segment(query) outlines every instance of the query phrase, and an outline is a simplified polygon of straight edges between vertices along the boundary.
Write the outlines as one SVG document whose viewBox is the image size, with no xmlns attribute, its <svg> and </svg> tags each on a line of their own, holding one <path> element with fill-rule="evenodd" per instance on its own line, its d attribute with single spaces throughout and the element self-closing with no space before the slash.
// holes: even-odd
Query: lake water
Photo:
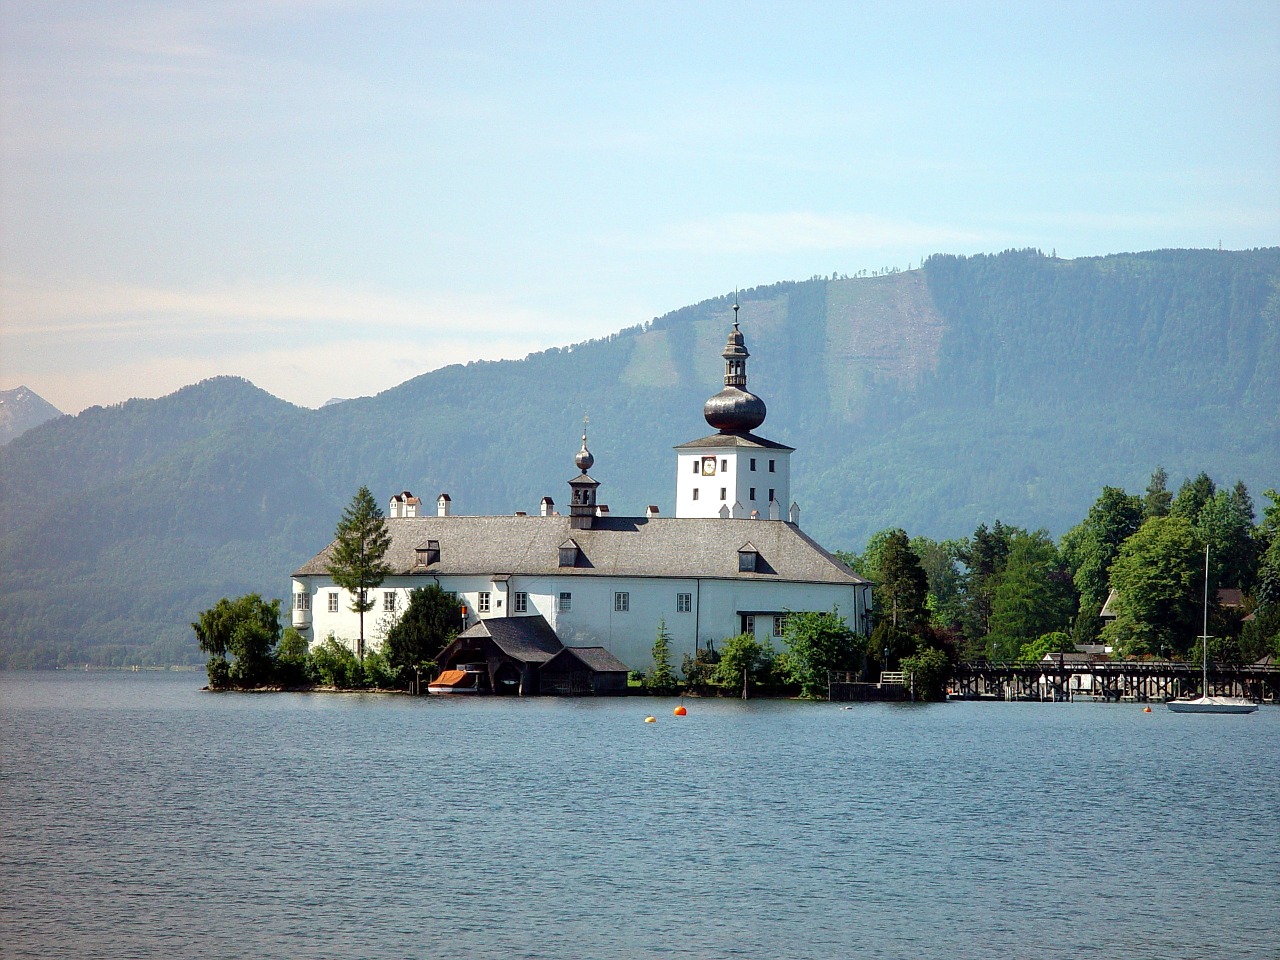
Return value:
<svg viewBox="0 0 1280 960">
<path fill-rule="evenodd" d="M 690 700 L 688 717 L 674 718 L 667 700 L 472 700 L 365 695 L 205 694 L 200 674 L 0 674 L 0 955 L 6 958 L 227 957 L 354 958 L 695 958 L 1280 957 L 1280 709 L 1240 717 L 1175 715 L 1162 708 L 1085 704 L 840 705 Z"/>
</svg>

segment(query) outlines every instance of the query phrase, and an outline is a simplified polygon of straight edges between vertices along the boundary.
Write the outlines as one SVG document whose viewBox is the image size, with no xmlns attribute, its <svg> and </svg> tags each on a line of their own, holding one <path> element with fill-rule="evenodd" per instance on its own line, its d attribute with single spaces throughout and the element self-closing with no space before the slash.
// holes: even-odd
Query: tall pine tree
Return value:
<svg viewBox="0 0 1280 960">
<path fill-rule="evenodd" d="M 335 584 L 349 591 L 352 596 L 351 609 L 360 615 L 359 640 L 356 654 L 363 661 L 365 649 L 364 616 L 375 604 L 370 592 L 381 584 L 391 568 L 383 561 L 390 544 L 390 537 L 383 513 L 366 486 L 361 486 L 344 512 L 335 531 L 335 543 L 328 562 L 328 571 Z"/>
</svg>

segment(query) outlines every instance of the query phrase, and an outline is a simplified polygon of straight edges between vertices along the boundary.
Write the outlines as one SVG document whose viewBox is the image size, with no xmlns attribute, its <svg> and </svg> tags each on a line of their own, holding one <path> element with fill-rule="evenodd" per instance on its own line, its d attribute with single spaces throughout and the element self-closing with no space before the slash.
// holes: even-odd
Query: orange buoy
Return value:
<svg viewBox="0 0 1280 960">
<path fill-rule="evenodd" d="M 1144 708 L 1144 712 L 1146 713 L 1150 713 L 1152 712 L 1151 708 L 1148 706 Z"/>
<path fill-rule="evenodd" d="M 655 723 L 656 719 L 654 716 L 650 715 L 645 718 L 644 723 Z"/>
<path fill-rule="evenodd" d="M 688 711 L 684 705 L 679 705 L 674 708 L 673 713 L 676 716 L 686 716 Z"/>
</svg>

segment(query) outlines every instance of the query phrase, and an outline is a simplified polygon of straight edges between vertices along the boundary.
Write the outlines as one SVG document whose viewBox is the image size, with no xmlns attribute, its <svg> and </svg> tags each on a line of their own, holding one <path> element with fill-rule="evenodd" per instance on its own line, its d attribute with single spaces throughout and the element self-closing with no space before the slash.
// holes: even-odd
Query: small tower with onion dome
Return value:
<svg viewBox="0 0 1280 960">
<path fill-rule="evenodd" d="M 569 481 L 571 490 L 570 501 L 570 527 L 577 529 L 590 529 L 593 525 L 597 507 L 597 489 L 601 484 L 588 475 L 588 470 L 594 465 L 594 458 L 587 446 L 586 422 L 584 417 L 584 423 L 581 448 L 574 458 L 574 463 L 580 471 L 579 475 Z"/>
<path fill-rule="evenodd" d="M 676 517 L 786 519 L 790 513 L 790 456 L 795 448 L 766 439 L 753 432 L 764 423 L 767 411 L 764 401 L 747 389 L 747 363 L 749 355 L 738 321 L 739 304 L 733 303 L 734 321 L 724 349 L 725 371 L 723 389 L 704 403 L 704 418 L 718 433 L 675 447 L 677 454 Z"/>
</svg>

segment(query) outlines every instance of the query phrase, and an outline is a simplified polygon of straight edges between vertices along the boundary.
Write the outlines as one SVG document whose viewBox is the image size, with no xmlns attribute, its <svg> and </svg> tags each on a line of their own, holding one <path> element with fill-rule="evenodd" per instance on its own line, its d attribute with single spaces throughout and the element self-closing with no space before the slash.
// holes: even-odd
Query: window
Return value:
<svg viewBox="0 0 1280 960">
<path fill-rule="evenodd" d="M 328 593 L 328 601 L 327 608 L 329 613 L 335 613 L 339 611 L 339 605 L 338 594 L 335 590 Z"/>
<path fill-rule="evenodd" d="M 756 458 L 750 458 L 750 470 L 754 472 L 757 470 L 757 462 Z"/>
<path fill-rule="evenodd" d="M 756 500 L 756 488 L 752 487 L 749 490 L 749 498 L 752 502 Z"/>
<path fill-rule="evenodd" d="M 478 613 L 486 613 L 490 612 L 491 606 L 491 593 L 488 591 L 482 591 L 478 593 L 477 606 Z"/>
<path fill-rule="evenodd" d="M 677 593 L 677 612 L 682 613 L 692 612 L 692 594 L 685 592 Z"/>
<path fill-rule="evenodd" d="M 739 550 L 739 572 L 755 572 L 757 568 L 757 562 L 758 554 L 753 550 Z"/>
<path fill-rule="evenodd" d="M 769 496 L 768 498 L 770 503 L 774 502 L 775 498 L 775 492 L 774 488 L 769 488 Z"/>
<path fill-rule="evenodd" d="M 786 615 L 775 615 L 773 618 L 773 623 L 772 636 L 776 638 L 783 637 L 785 631 L 787 619 Z"/>
<path fill-rule="evenodd" d="M 727 498 L 727 488 L 720 488 L 720 500 L 724 502 Z"/>
<path fill-rule="evenodd" d="M 558 553 L 558 566 L 563 567 L 572 567 L 576 566 L 579 552 L 579 548 L 575 541 L 569 540 L 560 545 Z"/>
<path fill-rule="evenodd" d="M 615 612 L 629 612 L 629 592 L 615 592 Z"/>
<path fill-rule="evenodd" d="M 729 463 L 727 459 L 722 459 L 720 468 L 722 473 L 728 471 L 728 463 Z"/>
<path fill-rule="evenodd" d="M 311 608 L 311 599 L 309 594 L 305 593 L 298 593 L 294 595 L 295 597 L 295 610 L 302 611 L 309 611 Z"/>
<path fill-rule="evenodd" d="M 557 607 L 559 612 L 566 612 L 571 610 L 572 600 L 572 596 L 571 592 L 560 592 L 558 596 Z"/>
<path fill-rule="evenodd" d="M 526 613 L 528 605 L 528 594 L 525 592 L 516 592 L 514 595 L 514 613 Z"/>
<path fill-rule="evenodd" d="M 696 475 L 700 473 L 700 463 L 698 459 L 694 458 L 692 462 L 693 472 Z"/>
<path fill-rule="evenodd" d="M 745 614 L 741 616 L 741 631 L 743 634 L 754 635 L 755 631 L 755 619 L 754 615 Z"/>
<path fill-rule="evenodd" d="M 776 461 L 770 458 L 769 463 L 769 469 L 768 467 L 769 472 L 776 472 Z"/>
<path fill-rule="evenodd" d="M 383 608 L 384 612 L 394 612 L 396 609 L 396 593 L 393 591 L 384 591 L 383 604 Z"/>
<path fill-rule="evenodd" d="M 428 540 L 425 544 L 415 547 L 415 565 L 420 566 L 426 566 L 434 563 L 438 563 L 440 559 L 440 548 L 438 540 Z"/>
<path fill-rule="evenodd" d="M 696 501 L 699 499 L 699 490 L 695 487 L 692 492 L 692 499 Z"/>
</svg>

